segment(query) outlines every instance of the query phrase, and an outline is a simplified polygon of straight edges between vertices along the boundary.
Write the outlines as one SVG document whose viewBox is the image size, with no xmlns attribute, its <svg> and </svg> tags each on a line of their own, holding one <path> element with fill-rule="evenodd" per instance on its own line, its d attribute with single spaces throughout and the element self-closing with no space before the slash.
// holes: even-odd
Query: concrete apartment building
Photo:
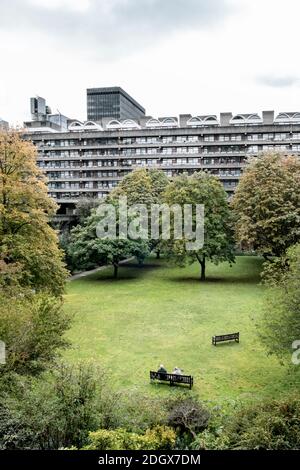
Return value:
<svg viewBox="0 0 300 470">
<path fill-rule="evenodd" d="M 190 174 L 198 170 L 205 170 L 217 176 L 222 182 L 229 196 L 233 194 L 246 163 L 247 157 L 256 155 L 262 151 L 273 150 L 300 156 L 300 113 L 279 113 L 276 117 L 273 111 L 263 111 L 262 115 L 221 113 L 219 118 L 215 115 L 198 116 L 184 115 L 178 117 L 163 117 L 158 119 L 148 116 L 137 119 L 127 119 L 121 120 L 106 118 L 93 122 L 68 121 L 68 130 L 54 128 L 38 129 L 36 120 L 33 129 L 28 122 L 25 138 L 32 140 L 38 149 L 38 164 L 45 172 L 48 178 L 49 195 L 55 199 L 60 206 L 59 213 L 72 215 L 75 204 L 79 199 L 89 197 L 100 199 L 106 196 L 112 188 L 116 186 L 121 179 L 135 168 L 154 168 L 163 170 L 170 178 L 183 172 Z"/>
</svg>

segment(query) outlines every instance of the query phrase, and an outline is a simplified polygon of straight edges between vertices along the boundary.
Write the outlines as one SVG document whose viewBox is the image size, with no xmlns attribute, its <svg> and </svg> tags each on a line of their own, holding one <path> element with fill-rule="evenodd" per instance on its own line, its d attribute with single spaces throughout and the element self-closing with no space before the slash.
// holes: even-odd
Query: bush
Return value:
<svg viewBox="0 0 300 470">
<path fill-rule="evenodd" d="M 98 369 L 91 365 L 83 364 L 68 366 L 63 364 L 55 367 L 52 371 L 33 379 L 28 377 L 16 377 L 14 387 L 8 394 L 4 394 L 1 403 L 3 410 L 6 410 L 6 423 L 0 436 L 0 445 L 5 448 L 55 449 L 72 446 L 81 447 L 87 444 L 89 432 L 97 429 L 106 424 L 108 411 L 112 409 L 113 393 L 105 388 L 103 371 Z M 9 429 L 15 429 L 15 432 L 8 432 Z M 10 422 L 14 423 L 12 428 Z"/>
<path fill-rule="evenodd" d="M 90 444 L 85 447 L 86 450 L 168 450 L 174 448 L 176 437 L 175 431 L 165 426 L 155 426 L 154 428 L 146 430 L 145 434 L 140 434 L 129 432 L 123 428 L 121 428 L 114 430 L 109 430 L 101 429 L 95 432 L 91 432 L 89 436 Z"/>
<path fill-rule="evenodd" d="M 22 422 L 21 415 L 15 411 L 10 409 L 5 402 L 1 398 L 0 407 L 0 451 L 4 450 L 29 449 L 34 439 L 34 436 L 30 429 Z"/>
<path fill-rule="evenodd" d="M 39 372 L 49 365 L 59 354 L 62 348 L 66 348 L 69 344 L 63 336 L 66 330 L 69 328 L 71 319 L 62 309 L 61 301 L 45 293 L 34 294 L 26 292 L 18 295 L 10 296 L 0 292 L 0 301 L 1 305 L 0 318 L 0 339 L 6 344 L 6 365 L 1 367 L 3 371 L 15 371 L 20 373 Z"/>
<path fill-rule="evenodd" d="M 127 429 L 128 431 L 135 432 L 139 434 L 144 433 L 148 428 L 152 428 L 156 425 L 162 425 L 166 424 L 167 413 L 166 406 L 166 400 L 159 397 L 149 395 L 148 393 L 142 394 L 134 390 L 131 390 L 120 393 L 118 404 L 118 423 L 117 427 L 121 427 Z"/>
<path fill-rule="evenodd" d="M 177 429 L 181 435 L 186 433 L 189 437 L 196 438 L 196 433 L 200 432 L 206 428 L 209 422 L 210 414 L 208 410 L 199 402 L 195 399 L 190 397 L 185 399 L 179 398 L 178 400 L 172 401 L 169 405 L 169 412 L 167 420 L 167 424 Z"/>
<path fill-rule="evenodd" d="M 245 407 L 240 407 L 231 417 L 227 417 L 218 431 L 214 430 L 210 430 L 205 432 L 199 436 L 194 444 L 194 448 L 203 449 L 258 450 L 293 450 L 300 449 L 300 399 L 291 397 L 284 400 L 263 402 Z"/>
</svg>

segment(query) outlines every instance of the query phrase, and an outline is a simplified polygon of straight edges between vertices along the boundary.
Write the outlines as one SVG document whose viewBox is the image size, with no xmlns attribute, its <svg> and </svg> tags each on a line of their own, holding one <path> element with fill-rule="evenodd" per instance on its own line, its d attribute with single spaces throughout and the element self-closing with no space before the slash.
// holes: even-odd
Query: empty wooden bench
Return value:
<svg viewBox="0 0 300 470">
<path fill-rule="evenodd" d="M 217 343 L 221 342 L 234 340 L 239 343 L 239 332 L 235 333 L 230 334 L 213 336 L 212 339 L 212 344 L 216 346 Z"/>
<path fill-rule="evenodd" d="M 157 380 L 164 382 L 169 382 L 170 387 L 171 386 L 177 384 L 183 384 L 188 385 L 190 389 L 192 388 L 193 384 L 193 377 L 189 375 L 184 375 L 165 373 L 150 371 L 150 381 Z"/>
</svg>

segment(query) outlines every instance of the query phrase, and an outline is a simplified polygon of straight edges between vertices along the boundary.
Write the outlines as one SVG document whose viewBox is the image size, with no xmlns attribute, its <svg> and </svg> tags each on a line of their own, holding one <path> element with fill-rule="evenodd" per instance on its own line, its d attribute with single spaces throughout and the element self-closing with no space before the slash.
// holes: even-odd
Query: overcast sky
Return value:
<svg viewBox="0 0 300 470">
<path fill-rule="evenodd" d="M 217 114 L 222 111 L 245 113 L 273 109 L 277 111 L 300 111 L 299 0 L 165 0 L 0 0 L 0 117 L 16 124 L 29 118 L 29 97 L 37 95 L 45 97 L 53 112 L 59 111 L 72 118 L 86 119 L 86 87 L 121 86 L 146 108 L 147 115 L 160 116 L 177 115 L 181 113 L 200 114 Z"/>
</svg>

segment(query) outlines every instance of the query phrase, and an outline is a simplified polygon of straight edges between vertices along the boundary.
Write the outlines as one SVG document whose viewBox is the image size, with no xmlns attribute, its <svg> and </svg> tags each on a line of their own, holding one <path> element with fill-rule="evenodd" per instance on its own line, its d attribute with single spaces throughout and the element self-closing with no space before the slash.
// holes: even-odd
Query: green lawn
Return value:
<svg viewBox="0 0 300 470">
<path fill-rule="evenodd" d="M 274 358 L 268 357 L 262 348 L 257 335 L 256 323 L 261 313 L 263 287 L 259 285 L 260 258 L 239 256 L 235 265 L 231 269 L 226 263 L 218 266 L 208 265 L 206 283 L 198 282 L 199 268 L 197 264 L 184 268 L 170 267 L 163 261 L 150 259 L 143 268 L 130 264 L 120 268 L 120 280 L 111 280 L 112 270 L 108 269 L 83 279 L 73 281 L 68 284 L 65 309 L 75 314 L 74 323 L 68 335 L 74 346 L 64 354 L 69 361 L 94 359 L 110 371 L 112 382 L 118 388 L 131 388 L 162 394 L 173 393 L 168 386 L 150 386 L 148 377 L 150 369 L 155 370 L 161 362 L 171 371 L 174 366 L 180 366 L 186 374 L 194 375 L 194 390 L 204 399 L 246 398 L 270 395 L 275 396 L 287 387 L 285 373 Z M 221 343 L 215 347 L 211 345 L 211 335 L 240 331 L 241 343 Z"/>
</svg>

